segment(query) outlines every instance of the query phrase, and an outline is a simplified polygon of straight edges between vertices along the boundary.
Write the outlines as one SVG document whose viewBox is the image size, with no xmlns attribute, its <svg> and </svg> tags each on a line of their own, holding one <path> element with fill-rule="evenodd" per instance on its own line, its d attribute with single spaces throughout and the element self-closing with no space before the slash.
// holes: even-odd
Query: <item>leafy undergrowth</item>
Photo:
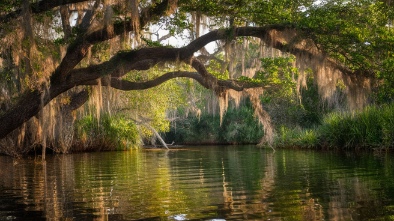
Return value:
<svg viewBox="0 0 394 221">
<path fill-rule="evenodd" d="M 92 151 L 101 151 L 120 150 L 124 150 L 137 145 L 140 139 L 138 130 L 134 122 L 123 117 L 119 116 L 112 116 L 105 114 L 98 119 L 89 115 L 83 118 L 77 122 L 76 129 L 76 141 L 71 151 L 73 152 Z"/>
<path fill-rule="evenodd" d="M 199 118 L 193 117 L 189 117 L 185 119 L 182 119 L 173 124 L 171 130 L 165 136 L 168 143 L 173 141 L 178 144 L 255 144 L 259 143 L 264 133 L 263 132 L 262 126 L 254 116 L 252 107 L 249 105 L 242 106 L 238 108 L 230 108 L 223 117 L 223 121 L 220 126 L 220 119 L 219 115 L 203 114 Z"/>
<path fill-rule="evenodd" d="M 350 113 L 338 113 L 340 112 L 331 113 L 325 116 L 321 125 L 311 129 L 299 129 L 301 128 L 290 129 L 283 127 L 278 131 L 274 146 L 283 147 L 312 148 L 339 149 L 357 149 L 380 148 L 392 148 L 394 145 L 394 105 L 386 105 L 379 107 L 368 107 L 361 111 Z"/>
</svg>

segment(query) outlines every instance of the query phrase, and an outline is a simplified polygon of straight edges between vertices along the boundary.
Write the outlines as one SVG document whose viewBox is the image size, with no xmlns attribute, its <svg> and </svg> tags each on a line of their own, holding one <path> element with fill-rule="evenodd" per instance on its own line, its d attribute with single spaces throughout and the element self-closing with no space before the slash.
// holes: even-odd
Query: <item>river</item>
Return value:
<svg viewBox="0 0 394 221">
<path fill-rule="evenodd" d="M 167 151 L 163 150 L 136 150 L 121 152 L 108 152 L 59 155 L 47 155 L 46 163 L 42 164 L 39 156 L 22 159 L 15 159 L 5 156 L 0 156 L 0 220 L 394 220 L 394 155 L 368 153 L 286 150 L 278 150 L 274 153 L 271 149 L 258 148 L 254 146 L 207 146 L 205 147 L 191 147 Z"/>
</svg>

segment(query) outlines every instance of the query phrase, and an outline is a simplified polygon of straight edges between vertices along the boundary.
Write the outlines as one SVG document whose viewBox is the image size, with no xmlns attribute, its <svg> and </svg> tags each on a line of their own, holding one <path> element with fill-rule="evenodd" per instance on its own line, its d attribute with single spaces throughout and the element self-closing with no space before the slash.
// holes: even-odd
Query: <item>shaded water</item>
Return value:
<svg viewBox="0 0 394 221">
<path fill-rule="evenodd" d="M 343 153 L 287 150 L 279 150 L 273 153 L 271 149 L 262 149 L 251 146 L 225 147 L 196 147 L 171 151 L 157 150 L 93 153 L 47 156 L 47 162 L 43 164 L 33 159 L 21 159 L 17 160 L 0 155 L 0 220 L 193 220 L 210 220 L 214 219 L 239 220 L 394 220 L 394 163 L 393 156 L 387 155 L 376 156 L 371 153 Z"/>
</svg>

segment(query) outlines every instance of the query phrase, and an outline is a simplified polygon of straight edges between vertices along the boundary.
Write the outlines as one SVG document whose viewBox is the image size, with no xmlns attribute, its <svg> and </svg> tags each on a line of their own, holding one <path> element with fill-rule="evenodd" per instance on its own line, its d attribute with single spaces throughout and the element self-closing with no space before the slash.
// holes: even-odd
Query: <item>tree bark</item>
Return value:
<svg viewBox="0 0 394 221">
<path fill-rule="evenodd" d="M 62 5 L 61 7 L 60 5 L 60 12 L 62 24 L 64 35 L 64 39 L 67 41 L 71 35 L 71 30 L 70 21 L 70 15 L 68 6 L 66 6 Z"/>
</svg>

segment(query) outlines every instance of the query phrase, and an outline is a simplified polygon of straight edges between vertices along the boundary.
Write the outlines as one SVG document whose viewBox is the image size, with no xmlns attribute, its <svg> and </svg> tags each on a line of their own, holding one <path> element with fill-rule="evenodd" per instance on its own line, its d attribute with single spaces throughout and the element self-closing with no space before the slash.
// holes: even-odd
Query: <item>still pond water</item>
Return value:
<svg viewBox="0 0 394 221">
<path fill-rule="evenodd" d="M 169 151 L 159 150 L 147 150 L 120 152 L 91 153 L 47 156 L 47 161 L 44 165 L 34 158 L 17 160 L 0 155 L 0 220 L 394 220 L 394 156 L 388 154 L 321 152 L 311 151 L 277 150 L 274 154 L 271 149 L 263 149 L 252 146 L 213 146 L 211 147 L 193 147 Z"/>
</svg>

